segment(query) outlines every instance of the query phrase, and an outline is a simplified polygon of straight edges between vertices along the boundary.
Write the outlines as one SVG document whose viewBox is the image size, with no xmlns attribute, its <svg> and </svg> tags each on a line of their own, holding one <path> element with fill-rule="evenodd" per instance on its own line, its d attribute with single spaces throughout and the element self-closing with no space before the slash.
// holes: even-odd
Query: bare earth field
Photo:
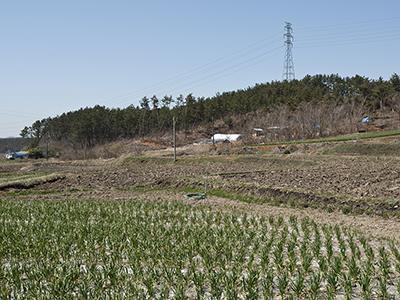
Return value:
<svg viewBox="0 0 400 300">
<path fill-rule="evenodd" d="M 286 210 L 293 212 L 306 209 L 322 214 L 342 215 L 348 219 L 361 218 L 380 218 L 384 222 L 389 217 L 394 217 L 389 221 L 397 224 L 397 218 L 400 214 L 400 157 L 376 157 L 297 154 L 296 155 L 253 154 L 245 155 L 210 156 L 202 155 L 180 157 L 176 163 L 166 157 L 124 157 L 116 159 L 79 161 L 59 161 L 55 160 L 0 162 L 0 196 L 5 197 L 71 197 L 94 194 L 98 197 L 111 199 L 120 195 L 128 199 L 130 194 L 147 193 L 151 191 L 174 193 L 179 198 L 187 191 L 207 192 L 212 199 L 225 199 L 221 202 L 246 203 L 269 208 L 278 206 L 284 215 Z M 46 178 L 45 176 L 56 179 L 38 183 L 29 189 L 7 188 L 2 188 L 2 183 L 15 181 L 15 179 Z M 396 236 L 399 231 L 387 233 Z"/>
<path fill-rule="evenodd" d="M 179 156 L 177 163 L 164 155 L 146 154 L 139 157 L 129 156 L 105 160 L 70 161 L 48 160 L 0 161 L 0 202 L 5 209 L 0 217 L 3 227 L 0 250 L 0 281 L 2 296 L 19 295 L 23 299 L 32 297 L 51 298 L 57 295 L 87 296 L 98 299 L 105 292 L 112 298 L 128 298 L 132 295 L 144 298 L 162 298 L 247 299 L 286 298 L 285 294 L 305 299 L 350 299 L 393 298 L 400 289 L 400 257 L 396 251 L 400 238 L 400 157 L 391 155 L 382 156 L 329 153 L 325 154 L 316 153 L 272 154 L 209 155 L 203 154 Z M 74 211 L 76 205 L 82 205 L 89 219 L 92 213 L 110 219 L 107 209 L 102 213 L 95 209 L 114 203 L 118 207 L 124 203 L 135 203 L 150 216 L 154 213 L 152 205 L 161 205 L 161 210 L 170 210 L 162 205 L 145 203 L 174 203 L 177 216 L 184 218 L 199 211 L 241 219 L 244 214 L 262 227 L 264 218 L 272 218 L 269 224 L 275 229 L 273 219 L 289 223 L 288 231 L 285 224 L 276 229 L 283 243 L 272 244 L 271 249 L 285 248 L 283 261 L 290 262 L 294 251 L 302 263 L 281 270 L 286 263 L 271 266 L 272 276 L 264 273 L 258 264 L 228 271 L 239 276 L 234 283 L 239 294 L 226 294 L 228 283 L 222 281 L 218 284 L 223 287 L 219 295 L 212 275 L 219 274 L 221 266 L 211 263 L 202 280 L 188 265 L 181 265 L 179 270 L 191 270 L 187 279 L 169 275 L 159 282 L 140 281 L 143 275 L 134 273 L 137 283 L 121 294 L 127 285 L 125 276 L 119 279 L 120 284 L 111 282 L 103 286 L 90 287 L 93 279 L 82 277 L 88 289 L 83 291 L 79 282 L 83 266 L 88 267 L 89 262 L 79 265 L 76 284 L 72 283 L 70 288 L 53 285 L 55 278 L 41 273 L 52 288 L 30 291 L 35 287 L 21 279 L 4 279 L 14 274 L 17 278 L 26 276 L 37 285 L 41 282 L 38 274 L 27 275 L 29 270 L 21 271 L 19 257 L 25 255 L 10 250 L 7 225 L 19 220 L 18 224 L 24 220 L 23 209 L 29 209 L 35 221 L 44 216 L 37 211 L 52 203 L 70 206 L 65 212 L 65 220 L 70 220 L 69 212 Z M 244 279 L 243 270 L 251 271 L 253 267 L 258 271 L 253 294 Z M 190 192 L 205 192 L 208 199 L 195 201 L 186 199 L 184 195 Z M 315 250 L 305 250 L 304 241 L 308 236 L 308 226 L 315 229 L 310 240 Z M 308 252 L 315 272 L 321 275 L 320 279 L 314 277 L 304 260 Z M 297 238 L 292 235 L 297 221 L 306 220 Z M 325 233 L 320 254 L 318 248 L 319 228 Z M 14 240 L 22 246 L 41 238 L 19 240 L 15 235 Z M 122 211 L 114 212 L 111 205 L 109 214 L 122 214 L 125 224 L 130 223 Z M 47 255 L 33 247 L 38 260 Z M 52 228 L 59 228 L 56 222 L 45 231 L 53 237 Z M 143 223 L 144 228 L 153 234 L 153 225 Z M 333 243 L 333 254 L 329 252 L 331 234 L 335 237 Z M 165 260 L 153 261 L 149 264 L 157 270 L 158 263 Z M 357 236 L 357 250 L 352 242 L 352 235 Z M 258 242 L 250 247 L 257 254 Z M 353 256 L 361 264 L 354 268 Z M 58 260 L 48 268 L 59 268 Z M 181 259 L 193 262 L 185 253 Z M 287 275 L 288 285 L 282 279 L 282 273 Z M 225 263 L 236 260 L 227 255 Z M 212 228 L 211 222 L 204 227 L 206 231 Z M 93 262 L 94 273 L 97 265 L 105 265 Z M 349 278 L 341 277 L 340 273 L 348 274 Z M 163 270 L 157 277 L 164 278 Z M 179 281 L 181 291 L 175 288 Z M 12 221 L 6 216 L 15 215 Z M 78 252 L 85 249 L 78 245 Z M 170 212 L 165 218 L 168 224 Z M 130 261 L 129 254 L 123 260 Z M 175 279 L 168 283 L 169 276 Z M 85 203 L 92 203 L 88 208 Z"/>
</svg>

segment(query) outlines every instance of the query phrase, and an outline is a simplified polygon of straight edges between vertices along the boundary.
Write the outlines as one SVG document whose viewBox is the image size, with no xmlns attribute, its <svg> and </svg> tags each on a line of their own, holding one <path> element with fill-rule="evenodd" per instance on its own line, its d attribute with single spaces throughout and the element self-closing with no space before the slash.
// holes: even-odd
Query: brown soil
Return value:
<svg viewBox="0 0 400 300">
<path fill-rule="evenodd" d="M 46 188 L 85 188 L 107 189 L 112 187 L 127 188 L 134 186 L 143 186 L 176 187 L 188 185 L 195 187 L 207 184 L 211 187 L 219 188 L 259 195 L 273 196 L 277 193 L 289 194 L 296 197 L 304 195 L 311 200 L 332 199 L 345 200 L 350 198 L 361 203 L 375 202 L 380 201 L 395 211 L 399 206 L 397 202 L 400 198 L 400 159 L 395 158 L 351 157 L 341 156 L 301 155 L 290 156 L 282 155 L 258 156 L 254 155 L 219 156 L 197 156 L 181 157 L 175 164 L 170 158 L 161 157 L 151 158 L 127 158 L 104 160 L 72 161 L 44 161 L 7 164 L 0 164 L 0 174 L 14 172 L 18 174 L 33 172 L 58 173 L 70 175 L 65 181 L 46 186 Z"/>
<path fill-rule="evenodd" d="M 0 162 L 0 176 L 56 173 L 66 177 L 62 180 L 51 182 L 43 182 L 32 189 L 32 194 L 25 197 L 36 197 L 48 199 L 66 199 L 72 197 L 83 197 L 109 199 L 130 198 L 141 195 L 132 191 L 144 186 L 146 190 L 163 189 L 163 193 L 151 195 L 161 198 L 168 191 L 170 197 L 181 197 L 181 193 L 171 192 L 175 189 L 202 188 L 223 190 L 227 192 L 265 198 L 279 198 L 278 202 L 263 201 L 279 205 L 293 203 L 303 208 L 293 208 L 244 203 L 236 201 L 212 197 L 203 203 L 220 208 L 244 209 L 248 211 L 283 215 L 294 214 L 300 217 L 307 216 L 317 221 L 350 226 L 377 237 L 392 237 L 400 240 L 399 212 L 400 190 L 400 159 L 396 158 L 352 157 L 341 156 L 299 155 L 243 155 L 221 156 L 181 156 L 175 164 L 169 157 L 124 157 L 117 159 L 77 161 L 48 161 L 42 160 L 34 161 Z M 340 212 L 344 208 L 349 209 L 348 213 L 359 213 L 367 212 L 372 215 L 346 215 Z M 388 219 L 373 215 L 378 213 L 397 217 Z M 304 208 L 308 206 L 336 211 L 331 213 L 318 209 Z M 0 192 L 0 197 L 10 197 L 10 192 Z M 42 193 L 52 193 L 47 196 Z"/>
</svg>

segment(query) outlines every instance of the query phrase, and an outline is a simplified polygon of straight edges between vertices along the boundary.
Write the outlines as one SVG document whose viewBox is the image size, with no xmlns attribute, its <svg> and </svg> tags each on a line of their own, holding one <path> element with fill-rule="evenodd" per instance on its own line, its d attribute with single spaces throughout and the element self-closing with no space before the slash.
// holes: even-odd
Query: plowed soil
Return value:
<svg viewBox="0 0 400 300">
<path fill-rule="evenodd" d="M 28 175 L 57 173 L 66 177 L 61 180 L 45 183 L 24 191 L 13 189 L 0 192 L 0 198 L 8 197 L 43 198 L 51 200 L 81 197 L 92 198 L 127 199 L 152 190 L 152 197 L 164 197 L 182 199 L 182 195 L 189 190 L 208 191 L 210 196 L 204 204 L 222 208 L 227 207 L 271 214 L 308 216 L 321 222 L 340 223 L 356 228 L 378 237 L 389 237 L 399 238 L 400 226 L 399 218 L 400 194 L 400 159 L 393 157 L 380 158 L 372 157 L 309 155 L 237 155 L 233 156 L 187 156 L 174 163 L 170 158 L 129 157 L 107 160 L 71 161 L 21 161 L 0 163 L 0 176 L 3 178 Z"/>
</svg>

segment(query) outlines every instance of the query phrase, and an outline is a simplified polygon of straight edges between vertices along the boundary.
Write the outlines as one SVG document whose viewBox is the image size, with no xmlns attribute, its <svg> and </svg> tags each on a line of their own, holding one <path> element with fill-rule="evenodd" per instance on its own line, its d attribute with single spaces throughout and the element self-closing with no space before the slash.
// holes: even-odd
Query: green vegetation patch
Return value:
<svg viewBox="0 0 400 300">
<path fill-rule="evenodd" d="M 314 139 L 296 140 L 292 141 L 280 142 L 276 142 L 266 143 L 262 145 L 272 145 L 295 144 L 310 144 L 321 143 L 338 142 L 342 142 L 356 140 L 362 140 L 378 138 L 391 137 L 400 135 L 400 129 L 393 129 L 395 130 L 378 131 L 374 131 L 362 133 L 357 133 L 344 135 L 327 137 Z"/>
<path fill-rule="evenodd" d="M 47 175 L 46 174 L 38 173 L 23 173 L 25 174 L 17 173 L 9 173 L 2 175 L 2 178 L 0 178 L 0 184 L 8 182 L 16 181 L 21 180 L 26 180 L 43 176 Z"/>
<path fill-rule="evenodd" d="M 255 216 L 244 213 L 213 210 L 209 207 L 186 205 L 181 202 L 160 202 L 135 199 L 131 201 L 17 201 L 0 201 L 0 299 L 69 299 L 73 298 L 108 299 L 126 298 L 135 299 L 220 299 L 224 296 L 228 299 L 269 299 L 274 298 L 317 299 L 325 295 L 330 299 L 342 294 L 348 299 L 361 297 L 367 299 L 378 294 L 380 298 L 398 297 L 400 290 L 400 255 L 398 243 L 383 241 L 372 242 L 346 228 L 319 225 L 308 219 Z"/>
<path fill-rule="evenodd" d="M 48 175 L 38 176 L 24 175 L 19 177 L 13 178 L 8 178 L 8 179 L 4 181 L 0 181 L 0 190 L 11 189 L 9 188 L 24 189 L 29 188 L 42 184 L 49 182 L 52 182 L 66 178 L 65 177 L 65 175 L 57 174 L 50 174 Z"/>
<path fill-rule="evenodd" d="M 400 143 L 386 144 L 376 143 L 378 144 L 348 143 L 335 146 L 324 152 L 324 154 L 344 154 L 357 155 L 378 156 L 400 156 Z"/>
</svg>

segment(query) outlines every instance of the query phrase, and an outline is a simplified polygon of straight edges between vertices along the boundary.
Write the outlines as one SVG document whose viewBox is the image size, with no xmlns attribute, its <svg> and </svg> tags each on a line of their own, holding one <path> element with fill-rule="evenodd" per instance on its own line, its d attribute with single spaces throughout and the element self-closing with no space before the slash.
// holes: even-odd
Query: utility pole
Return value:
<svg viewBox="0 0 400 300">
<path fill-rule="evenodd" d="M 285 53 L 284 64 L 283 76 L 283 80 L 290 81 L 294 79 L 295 79 L 294 65 L 292 51 L 294 39 L 293 34 L 292 24 L 288 22 L 285 22 L 285 26 L 284 27 L 285 31 L 284 36 L 285 40 L 284 43 L 286 47 Z"/>
<path fill-rule="evenodd" d="M 212 144 L 215 145 L 215 141 L 214 134 L 215 136 L 214 129 L 214 117 L 212 117 Z"/>
<path fill-rule="evenodd" d="M 50 159 L 49 158 L 49 134 L 50 133 L 46 132 L 46 160 Z"/>
<path fill-rule="evenodd" d="M 173 144 L 174 152 L 173 154 L 174 162 L 176 162 L 176 120 L 174 115 L 173 117 Z"/>
</svg>

